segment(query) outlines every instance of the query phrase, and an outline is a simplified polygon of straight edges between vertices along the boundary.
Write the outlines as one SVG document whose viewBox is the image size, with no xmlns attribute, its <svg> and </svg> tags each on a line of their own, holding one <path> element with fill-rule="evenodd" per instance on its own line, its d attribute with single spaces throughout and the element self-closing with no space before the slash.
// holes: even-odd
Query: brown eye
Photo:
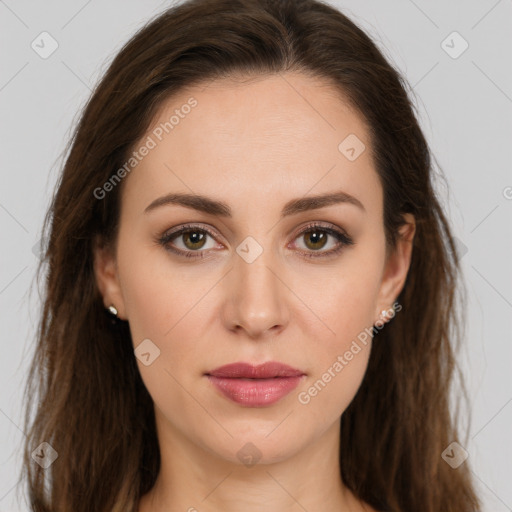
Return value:
<svg viewBox="0 0 512 512">
<path fill-rule="evenodd" d="M 326 245 L 328 236 L 326 233 L 318 230 L 312 230 L 302 233 L 305 238 L 307 247 L 314 250 L 322 249 Z"/>
<path fill-rule="evenodd" d="M 333 225 L 326 226 L 318 224 L 310 224 L 301 232 L 295 238 L 297 246 L 304 257 L 313 258 L 334 256 L 346 247 L 353 245 L 355 243 L 351 237 Z"/>
<path fill-rule="evenodd" d="M 181 234 L 183 242 L 187 249 L 195 250 L 196 249 L 200 249 L 204 246 L 207 234 L 204 233 L 197 230 L 186 231 Z"/>
<path fill-rule="evenodd" d="M 167 250 L 176 254 L 190 258 L 197 257 L 204 257 L 209 249 L 215 249 L 215 236 L 206 229 L 190 225 L 183 226 L 179 229 L 165 234 L 159 238 L 158 242 Z M 210 244 L 207 243 L 210 238 Z"/>
<path fill-rule="evenodd" d="M 304 256 L 310 258 L 334 256 L 343 249 L 355 243 L 350 236 L 333 225 L 326 226 L 311 224 L 295 237 L 294 241 L 298 243 L 299 253 Z M 209 229 L 192 225 L 187 225 L 171 232 L 168 232 L 157 239 L 159 244 L 163 246 L 168 251 L 187 258 L 204 258 L 211 255 L 211 249 L 219 249 L 215 246 L 216 236 Z M 212 240 L 208 247 L 208 238 Z"/>
</svg>

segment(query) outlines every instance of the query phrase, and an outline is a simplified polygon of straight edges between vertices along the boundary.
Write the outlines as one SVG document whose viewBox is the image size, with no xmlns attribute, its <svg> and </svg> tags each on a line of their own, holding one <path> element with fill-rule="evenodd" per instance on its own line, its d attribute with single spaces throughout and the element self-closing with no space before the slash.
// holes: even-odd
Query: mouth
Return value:
<svg viewBox="0 0 512 512">
<path fill-rule="evenodd" d="M 271 361 L 260 365 L 255 366 L 248 363 L 234 363 L 222 366 L 205 374 L 208 379 L 223 396 L 236 403 L 248 407 L 261 407 L 271 405 L 279 401 L 297 387 L 306 374 L 302 371 L 285 364 Z"/>
</svg>

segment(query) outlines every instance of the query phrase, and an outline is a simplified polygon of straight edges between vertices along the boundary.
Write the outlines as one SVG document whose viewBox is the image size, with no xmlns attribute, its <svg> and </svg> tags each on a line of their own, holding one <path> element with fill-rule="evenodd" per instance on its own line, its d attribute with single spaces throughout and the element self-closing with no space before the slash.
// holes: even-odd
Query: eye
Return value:
<svg viewBox="0 0 512 512">
<path fill-rule="evenodd" d="M 303 229 L 295 236 L 294 241 L 300 239 L 306 240 L 301 251 L 302 255 L 309 258 L 332 256 L 338 253 L 346 246 L 355 245 L 351 237 L 332 224 L 325 226 L 318 223 L 314 223 L 307 226 Z M 204 258 L 208 251 L 215 248 L 215 243 L 207 245 L 208 237 L 215 241 L 215 235 L 208 229 L 201 226 L 189 225 L 185 225 L 175 230 L 166 233 L 158 239 L 158 243 L 171 252 L 189 258 Z M 333 248 L 326 250 L 321 250 L 330 244 Z"/>
<path fill-rule="evenodd" d="M 309 225 L 299 233 L 295 240 L 304 240 L 303 247 L 305 247 L 304 257 L 321 257 L 332 256 L 340 252 L 346 246 L 354 245 L 353 239 L 348 235 L 330 223 L 327 227 L 318 223 L 314 223 Z M 331 239 L 331 249 L 325 250 L 321 250 L 329 245 L 329 239 Z"/>
<path fill-rule="evenodd" d="M 213 239 L 214 235 L 208 230 L 203 227 L 198 227 L 191 225 L 186 225 L 174 231 L 165 234 L 159 239 L 159 243 L 171 252 L 188 257 L 204 257 L 204 250 L 212 249 L 213 247 L 207 247 L 206 241 L 209 237 Z M 173 241 L 178 240 L 177 244 Z"/>
</svg>

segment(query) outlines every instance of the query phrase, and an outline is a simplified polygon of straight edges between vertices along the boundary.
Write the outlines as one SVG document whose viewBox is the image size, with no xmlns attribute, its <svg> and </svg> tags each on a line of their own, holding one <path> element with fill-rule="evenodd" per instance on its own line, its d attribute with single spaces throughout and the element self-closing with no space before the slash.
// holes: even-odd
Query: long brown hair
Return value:
<svg viewBox="0 0 512 512">
<path fill-rule="evenodd" d="M 92 512 L 135 511 L 140 497 L 151 489 L 161 466 L 152 400 L 139 375 L 127 322 L 112 323 L 107 314 L 93 274 L 94 243 L 115 244 L 119 220 L 120 186 L 99 199 L 93 194 L 121 168 L 147 129 L 162 103 L 182 88 L 233 75 L 269 75 L 295 70 L 330 81 L 358 111 L 369 126 L 375 166 L 384 190 L 384 226 L 388 248 L 393 248 L 406 211 L 415 215 L 416 225 L 411 265 L 404 288 L 398 298 L 403 310 L 376 335 L 364 381 L 341 420 L 340 464 L 343 481 L 357 496 L 379 510 L 402 512 L 472 512 L 481 510 L 467 462 L 454 469 L 441 457 L 444 450 L 458 438 L 458 415 L 452 415 L 449 391 L 457 371 L 456 354 L 462 336 L 461 307 L 463 297 L 458 257 L 450 226 L 436 195 L 431 154 L 416 118 L 407 84 L 365 33 L 335 8 L 315 0 L 191 0 L 168 9 L 146 24 L 118 53 L 86 105 L 66 152 L 67 156 L 53 200 L 44 220 L 42 235 L 47 242 L 40 267 L 46 270 L 43 307 L 26 392 L 24 464 L 22 476 L 26 477 L 30 507 L 33 512 Z M 44 440 L 59 456 L 46 470 L 30 455 Z M 462 395 L 468 398 L 461 378 Z"/>
</svg>

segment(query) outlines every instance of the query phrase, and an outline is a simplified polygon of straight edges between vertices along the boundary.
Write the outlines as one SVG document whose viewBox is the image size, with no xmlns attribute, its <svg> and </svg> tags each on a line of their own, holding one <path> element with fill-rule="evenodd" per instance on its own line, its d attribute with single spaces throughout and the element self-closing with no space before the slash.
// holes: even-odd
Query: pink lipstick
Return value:
<svg viewBox="0 0 512 512">
<path fill-rule="evenodd" d="M 251 407 L 260 407 L 273 404 L 285 396 L 298 386 L 305 373 L 282 363 L 270 361 L 256 366 L 241 362 L 222 366 L 205 374 L 213 385 L 226 397 L 239 404 Z"/>
</svg>

